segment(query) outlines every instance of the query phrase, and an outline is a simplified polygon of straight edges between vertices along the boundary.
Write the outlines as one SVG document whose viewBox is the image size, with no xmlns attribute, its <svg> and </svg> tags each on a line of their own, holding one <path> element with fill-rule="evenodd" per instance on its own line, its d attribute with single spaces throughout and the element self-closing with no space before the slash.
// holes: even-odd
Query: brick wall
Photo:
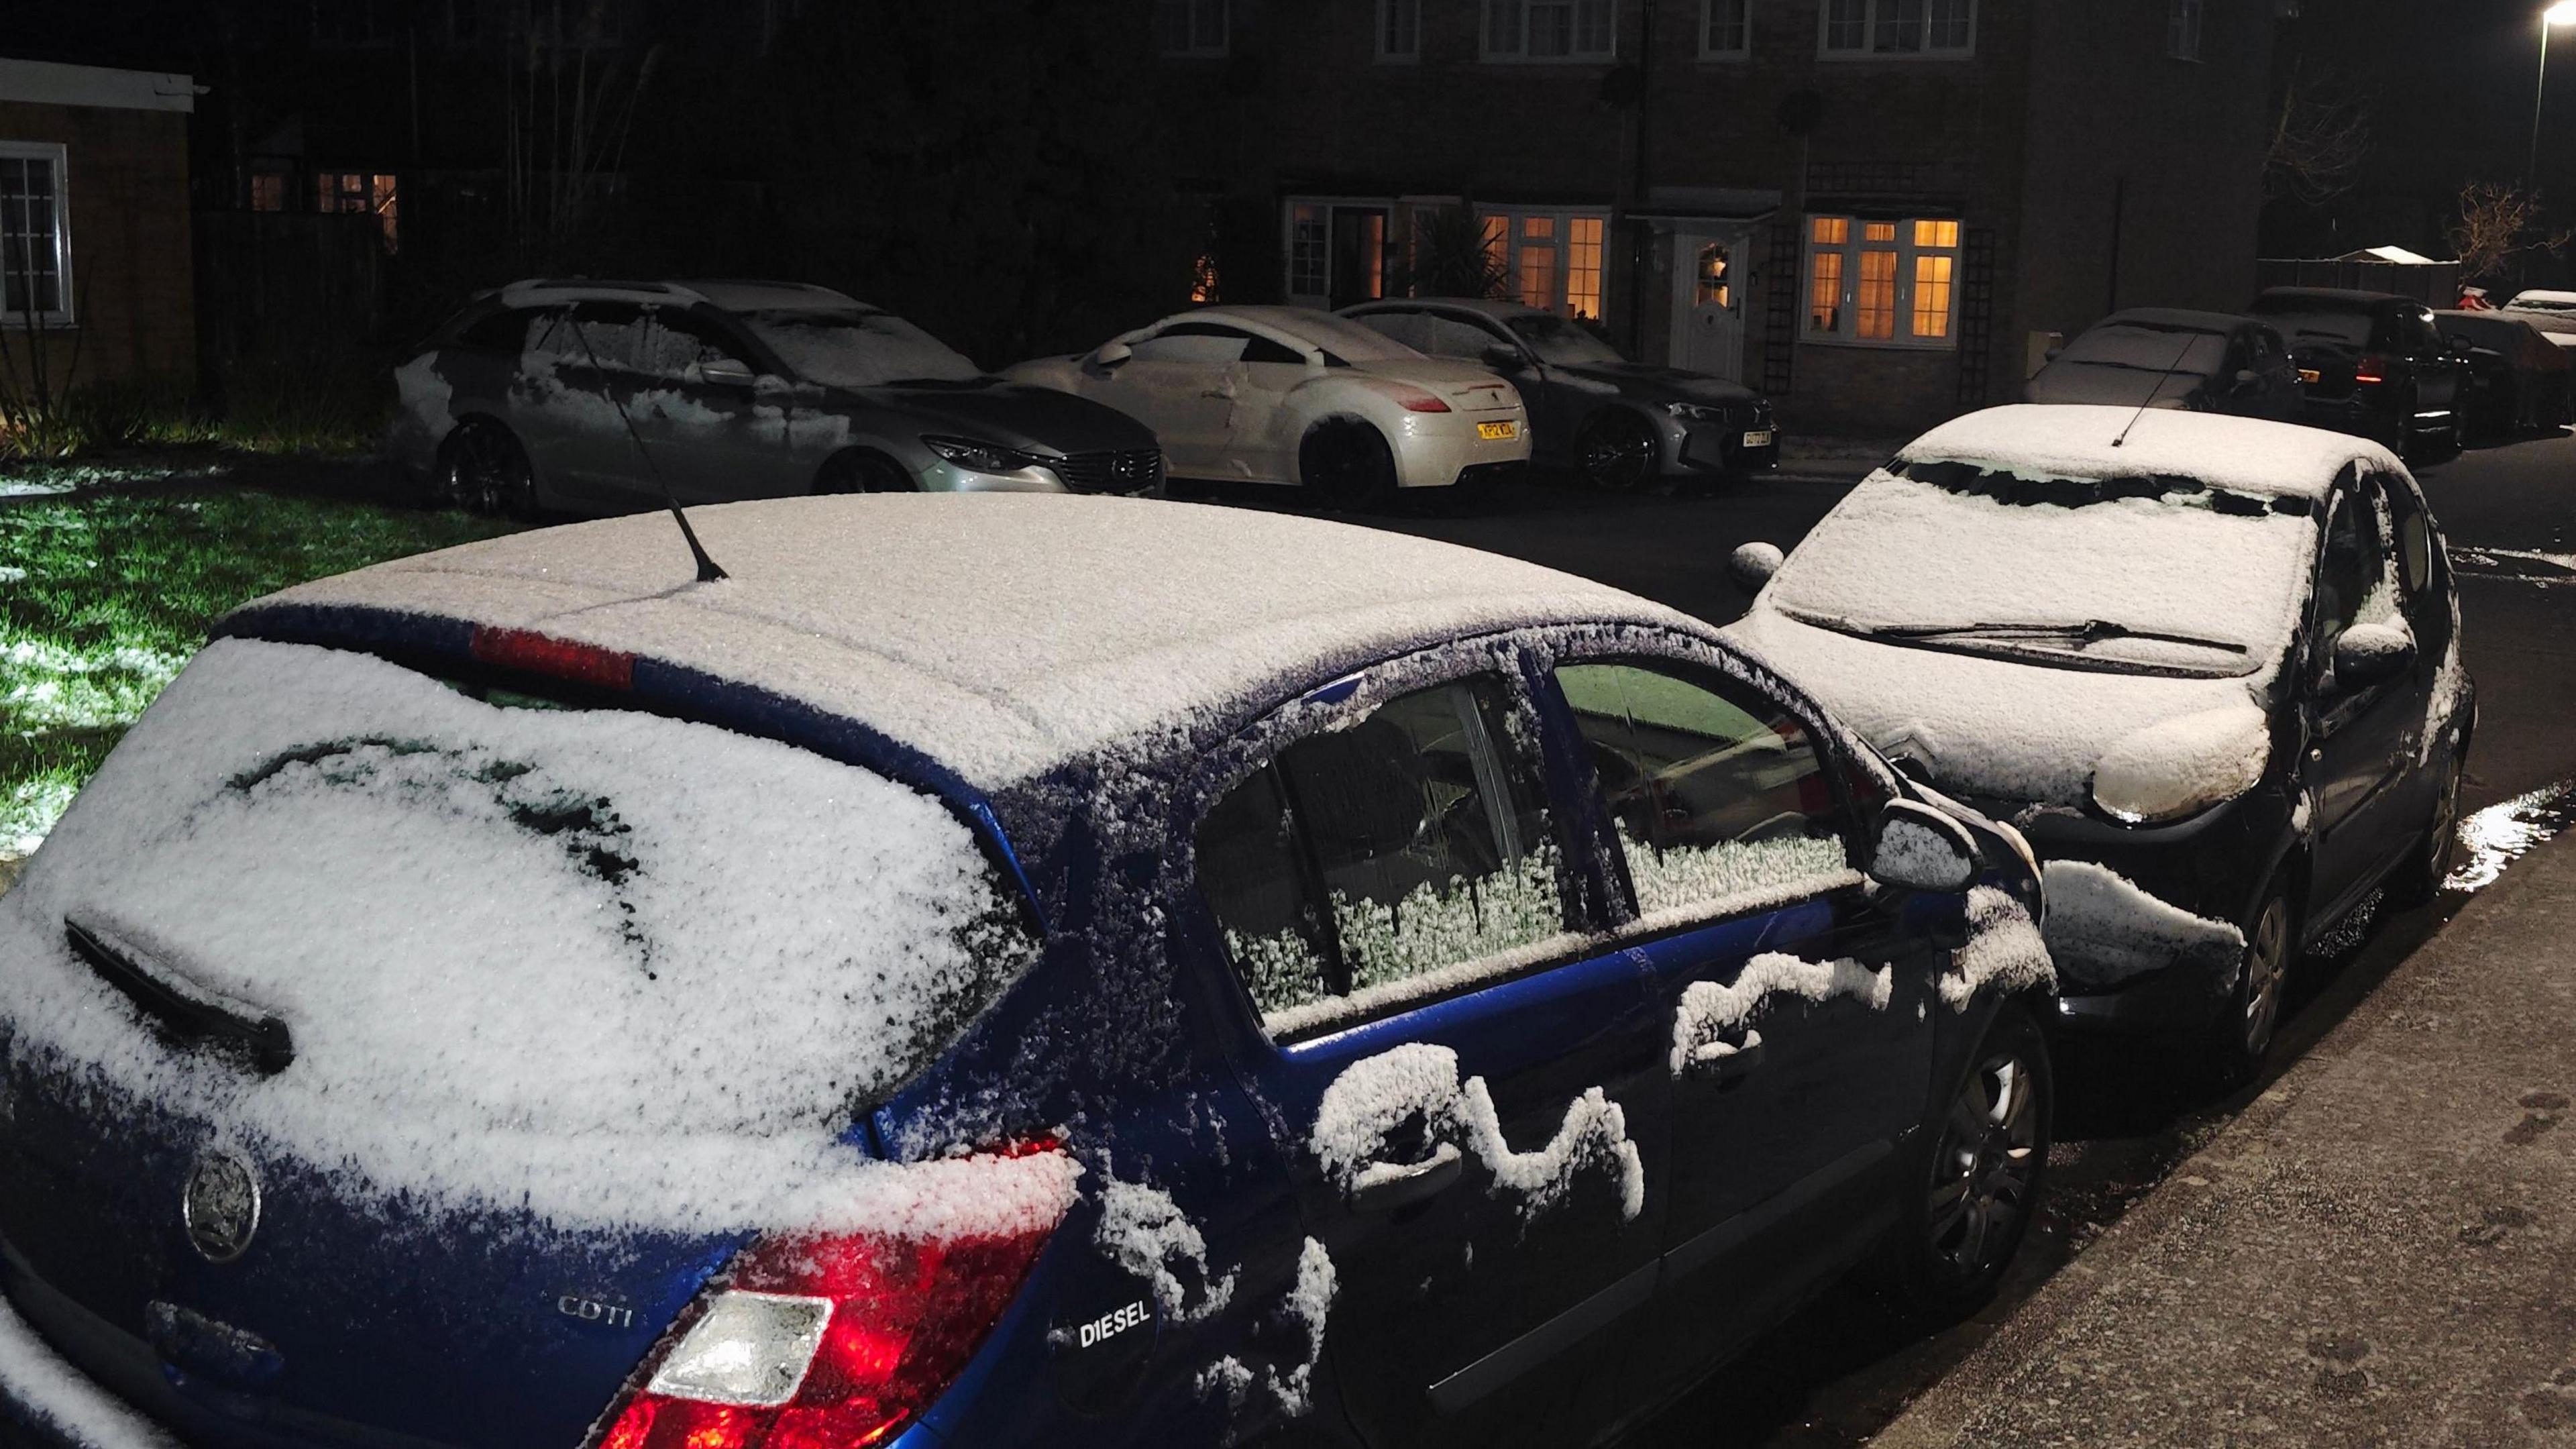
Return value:
<svg viewBox="0 0 2576 1449">
<path fill-rule="evenodd" d="M 57 380 L 76 361 L 75 382 L 154 379 L 192 388 L 196 367 L 186 115 L 172 112 L 0 102 L 0 140 L 64 144 L 77 333 L 59 332 L 46 336 L 47 362 Z M 12 330 L 12 355 L 20 354 L 24 340 Z"/>
</svg>

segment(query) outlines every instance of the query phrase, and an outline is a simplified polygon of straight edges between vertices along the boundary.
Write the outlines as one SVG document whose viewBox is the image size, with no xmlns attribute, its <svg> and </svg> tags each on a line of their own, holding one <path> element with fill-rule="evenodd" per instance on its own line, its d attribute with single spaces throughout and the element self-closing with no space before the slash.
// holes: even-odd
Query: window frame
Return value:
<svg viewBox="0 0 2576 1449">
<path fill-rule="evenodd" d="M 1153 22 L 1155 29 L 1154 43 L 1157 55 L 1165 60 L 1195 60 L 1222 59 L 1230 56 L 1233 29 L 1232 0 L 1157 0 Z M 1162 13 L 1165 6 L 1178 6 L 1185 15 L 1186 44 L 1176 48 L 1167 45 L 1162 35 Z M 1217 33 L 1213 41 L 1201 34 L 1201 22 L 1205 15 L 1202 6 L 1213 7 Z"/>
<path fill-rule="evenodd" d="M 1489 251 L 1493 241 L 1491 229 L 1497 220 L 1504 224 L 1501 239 L 1508 252 L 1502 259 L 1515 288 L 1513 301 L 1574 321 L 1580 314 L 1573 307 L 1576 243 L 1574 233 L 1577 222 L 1596 222 L 1600 229 L 1593 266 L 1589 270 L 1596 305 L 1587 318 L 1597 323 L 1606 317 L 1609 290 L 1611 249 L 1609 208 L 1575 207 L 1506 207 L 1477 210 L 1478 223 L 1487 229 Z M 1522 257 L 1524 250 L 1544 250 L 1549 257 L 1549 298 L 1533 302 L 1526 291 Z M 1547 222 L 1550 234 L 1543 238 L 1528 236 L 1527 222 L 1538 219 Z"/>
<path fill-rule="evenodd" d="M 1900 0 L 1852 0 L 1862 7 L 1861 27 L 1862 45 L 1856 48 L 1834 46 L 1831 42 L 1835 0 L 1819 0 L 1816 55 L 1820 61 L 1839 63 L 1921 63 L 1972 59 L 1978 54 L 1977 37 L 1981 18 L 1979 0 L 1958 0 L 1967 6 L 1965 45 L 1953 47 L 1936 47 L 1930 44 L 1931 6 L 1941 0 L 1923 0 L 1926 43 L 1918 51 L 1880 50 L 1878 44 L 1883 10 L 1892 8 Z M 1890 17 L 1883 22 L 1890 25 L 1901 23 Z"/>
<path fill-rule="evenodd" d="M 1573 65 L 1609 65 L 1618 63 L 1620 44 L 1620 0 L 1477 0 L 1479 61 L 1486 64 Z M 1568 11 L 1569 49 L 1564 55 L 1531 55 L 1529 45 L 1533 7 L 1563 7 Z M 1588 51 L 1580 47 L 1585 6 L 1599 5 L 1605 12 L 1602 23 L 1606 46 Z M 1496 45 L 1496 14 L 1507 4 L 1511 9 L 1515 30 L 1513 47 L 1507 50 Z"/>
<path fill-rule="evenodd" d="M 56 306 L 39 311 L 32 307 L 33 297 L 27 299 L 31 306 L 13 310 L 6 308 L 6 279 L 0 279 L 0 325 L 41 330 L 69 330 L 80 325 L 70 202 L 66 143 L 0 141 L 0 160 L 48 162 L 51 174 L 52 243 Z"/>
<path fill-rule="evenodd" d="M 1745 61 L 1751 59 L 1754 0 L 1701 0 L 1697 58 L 1703 61 Z M 1717 7 L 1723 3 L 1731 3 L 1741 6 L 1742 13 L 1740 21 L 1742 32 L 1738 46 L 1731 49 L 1716 49 L 1711 40 L 1717 21 Z"/>
<path fill-rule="evenodd" d="M 1425 0 L 1377 0 L 1372 41 L 1373 63 L 1391 65 L 1415 65 L 1421 61 L 1422 11 Z M 1409 13 L 1409 48 L 1398 50 L 1389 45 L 1390 36 L 1403 16 Z"/>
<path fill-rule="evenodd" d="M 1893 219 L 1894 240 L 1874 241 L 1866 237 L 1869 226 L 1887 224 L 1891 219 L 1821 211 L 1804 216 L 1800 283 L 1803 306 L 1796 339 L 1802 344 L 1928 351 L 1958 351 L 1966 228 L 1964 219 L 1956 216 L 1906 216 Z M 1889 253 L 1895 255 L 1890 336 L 1864 337 L 1860 331 L 1860 289 L 1864 256 Z M 1929 337 L 1917 333 L 1916 289 L 1922 260 L 1947 258 L 1950 262 L 1943 334 Z M 1817 257 L 1831 254 L 1841 257 L 1837 281 L 1838 321 L 1832 330 L 1814 326 Z M 1917 230 L 1925 224 L 1954 227 L 1956 240 L 1952 245 L 1922 245 Z M 1843 221 L 1845 238 L 1838 244 L 1817 240 L 1818 221 Z"/>
</svg>

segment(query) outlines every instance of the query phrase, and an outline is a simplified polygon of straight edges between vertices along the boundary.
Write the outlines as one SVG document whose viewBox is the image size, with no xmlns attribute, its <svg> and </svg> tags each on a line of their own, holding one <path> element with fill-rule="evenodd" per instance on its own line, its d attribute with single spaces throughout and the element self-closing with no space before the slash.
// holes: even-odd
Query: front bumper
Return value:
<svg viewBox="0 0 2576 1449">
<path fill-rule="evenodd" d="M 1720 421 L 1696 420 L 1682 422 L 1667 445 L 1666 473 L 1670 474 L 1742 474 L 1777 469 L 1780 453 L 1780 431 L 1766 414 Z M 1747 443 L 1749 437 L 1765 438 L 1761 443 Z"/>
</svg>

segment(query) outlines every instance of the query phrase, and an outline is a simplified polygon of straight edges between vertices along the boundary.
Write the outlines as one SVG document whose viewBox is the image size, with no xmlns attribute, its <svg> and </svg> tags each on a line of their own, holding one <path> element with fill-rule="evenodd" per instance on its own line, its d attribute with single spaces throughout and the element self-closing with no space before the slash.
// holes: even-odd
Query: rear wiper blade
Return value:
<svg viewBox="0 0 2576 1449">
<path fill-rule="evenodd" d="M 238 1044 L 263 1074 L 273 1075 L 291 1065 L 296 1054 L 285 1022 L 255 1007 L 206 989 L 127 943 L 65 917 L 64 926 L 67 943 L 97 975 L 134 1001 L 139 1008 L 186 1039 Z"/>
<path fill-rule="evenodd" d="M 2133 639 L 2223 650 L 2242 655 L 2251 651 L 2241 643 L 2193 635 L 2136 629 L 2109 620 L 2095 619 L 2071 624 L 1974 623 L 1959 625 L 1883 626 L 1874 631 L 1884 637 L 1928 640 L 1959 637 L 2064 641 L 2086 645 L 2117 640 Z"/>
</svg>

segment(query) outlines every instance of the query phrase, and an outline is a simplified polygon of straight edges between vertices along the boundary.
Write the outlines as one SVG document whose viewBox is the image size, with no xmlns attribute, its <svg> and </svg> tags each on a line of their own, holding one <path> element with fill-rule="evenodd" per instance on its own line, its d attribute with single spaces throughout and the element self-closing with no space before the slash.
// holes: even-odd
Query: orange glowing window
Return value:
<svg viewBox="0 0 2576 1449">
<path fill-rule="evenodd" d="M 1896 313 L 1897 253 L 1889 250 L 1864 250 L 1860 255 L 1860 265 L 1855 296 L 1855 336 L 1869 340 L 1889 340 L 1895 336 Z"/>
</svg>

